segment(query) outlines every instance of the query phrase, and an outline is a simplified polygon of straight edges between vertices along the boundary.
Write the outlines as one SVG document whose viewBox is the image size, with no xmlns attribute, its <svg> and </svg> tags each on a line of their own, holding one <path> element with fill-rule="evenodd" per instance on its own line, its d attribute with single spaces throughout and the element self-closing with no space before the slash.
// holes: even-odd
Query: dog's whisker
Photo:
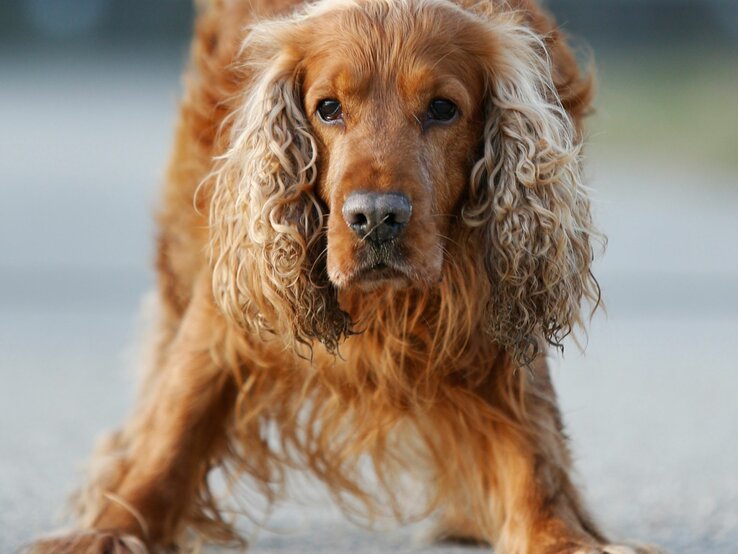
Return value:
<svg viewBox="0 0 738 554">
<path fill-rule="evenodd" d="M 385 222 L 389 220 L 390 216 L 388 213 L 387 215 L 383 217 L 381 221 L 377 222 L 374 226 L 371 227 L 367 233 L 359 239 L 363 242 L 378 228 Z"/>
</svg>

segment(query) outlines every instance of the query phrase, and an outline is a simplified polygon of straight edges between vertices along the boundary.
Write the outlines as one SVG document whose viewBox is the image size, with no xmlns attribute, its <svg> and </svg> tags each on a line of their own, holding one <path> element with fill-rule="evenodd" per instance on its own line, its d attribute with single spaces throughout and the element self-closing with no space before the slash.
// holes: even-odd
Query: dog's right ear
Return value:
<svg viewBox="0 0 738 554">
<path fill-rule="evenodd" d="M 335 351 L 341 338 L 349 332 L 350 318 L 339 307 L 335 289 L 330 285 L 322 258 L 325 248 L 325 211 L 314 190 L 318 174 L 316 164 L 317 146 L 301 104 L 299 71 L 301 34 L 298 22 L 288 21 L 260 23 L 252 29 L 242 48 L 245 70 L 250 73 L 249 84 L 231 118 L 229 148 L 217 160 L 212 178 L 214 187 L 210 212 L 210 252 L 215 300 L 226 317 L 252 332 L 274 332 L 285 338 L 286 346 L 309 345 L 315 339 L 321 341 L 329 351 Z"/>
</svg>

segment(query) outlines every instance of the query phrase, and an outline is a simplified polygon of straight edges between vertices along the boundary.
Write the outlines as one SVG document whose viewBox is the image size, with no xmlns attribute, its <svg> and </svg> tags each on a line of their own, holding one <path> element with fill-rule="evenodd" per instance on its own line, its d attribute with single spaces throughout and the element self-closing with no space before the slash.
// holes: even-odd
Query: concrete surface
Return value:
<svg viewBox="0 0 738 554">
<path fill-rule="evenodd" d="M 137 302 L 150 285 L 151 216 L 159 174 L 169 146 L 179 72 L 178 63 L 107 55 L 103 58 L 43 58 L 17 64 L 0 57 L 0 308 L 0 553 L 12 552 L 36 534 L 54 528 L 65 496 L 79 480 L 79 471 L 97 435 L 121 421 L 132 401 Z M 616 536 L 646 539 L 679 553 L 725 554 L 738 552 L 738 373 L 735 360 L 738 314 L 738 181 L 732 173 L 698 167 L 651 167 L 643 157 L 621 161 L 617 156 L 592 161 L 599 221 L 610 237 L 609 251 L 596 270 L 604 289 L 610 316 L 596 316 L 585 357 L 572 344 L 554 373 L 587 495 L 604 526 Z M 257 533 L 253 553 L 303 552 L 474 552 L 426 545 L 416 540 L 423 528 L 368 532 L 354 528 L 323 503 L 280 506 L 270 522 L 271 530 Z"/>
</svg>

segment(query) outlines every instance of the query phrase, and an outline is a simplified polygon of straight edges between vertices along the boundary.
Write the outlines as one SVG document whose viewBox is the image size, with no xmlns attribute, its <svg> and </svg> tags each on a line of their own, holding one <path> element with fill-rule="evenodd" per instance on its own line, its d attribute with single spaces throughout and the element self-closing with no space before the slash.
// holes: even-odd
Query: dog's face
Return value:
<svg viewBox="0 0 738 554">
<path fill-rule="evenodd" d="M 303 107 L 318 144 L 319 174 L 317 184 L 318 194 L 328 208 L 327 241 L 327 270 L 331 283 L 340 288 L 390 286 L 429 286 L 440 281 L 449 226 L 459 217 L 460 204 L 482 138 L 484 77 L 481 65 L 470 53 L 453 46 L 463 39 L 440 12 L 417 36 L 398 20 L 389 20 L 381 33 L 360 32 L 370 23 L 359 24 L 357 33 L 344 19 L 351 13 L 326 15 L 306 48 L 302 88 Z M 346 30 L 329 41 L 324 31 L 334 33 L 336 28 Z"/>
<path fill-rule="evenodd" d="M 589 270 L 592 258 L 590 205 L 582 186 L 578 135 L 557 94 L 544 42 L 513 13 L 465 9 L 447 0 L 324 0 L 293 18 L 263 22 L 251 29 L 243 48 L 243 64 L 251 71 L 239 106 L 229 119 L 230 145 L 217 164 L 210 216 L 213 287 L 216 300 L 225 314 L 248 329 L 277 331 L 290 344 L 320 341 L 334 352 L 353 324 L 339 301 L 339 292 L 363 294 L 369 289 L 394 290 L 401 286 L 435 290 L 447 306 L 475 305 L 468 330 L 483 329 L 518 360 L 530 360 L 542 338 L 557 345 L 579 320 L 581 298 L 597 299 L 598 290 Z"/>
</svg>

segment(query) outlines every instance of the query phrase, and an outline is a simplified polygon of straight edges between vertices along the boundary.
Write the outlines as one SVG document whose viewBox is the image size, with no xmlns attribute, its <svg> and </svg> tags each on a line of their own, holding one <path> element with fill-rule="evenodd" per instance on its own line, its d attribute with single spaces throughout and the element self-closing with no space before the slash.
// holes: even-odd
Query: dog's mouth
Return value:
<svg viewBox="0 0 738 554">
<path fill-rule="evenodd" d="M 431 286 L 440 280 L 440 264 L 427 267 L 411 259 L 406 250 L 407 246 L 398 241 L 381 245 L 373 245 L 362 243 L 352 251 L 346 260 L 338 259 L 339 263 L 329 264 L 327 269 L 330 280 L 338 289 L 357 289 L 367 291 L 385 287 L 400 289 L 419 286 Z"/>
<path fill-rule="evenodd" d="M 399 268 L 383 262 L 381 262 L 374 265 L 361 268 L 354 276 L 353 280 L 364 283 L 373 283 L 385 281 L 390 281 L 402 279 L 407 279 L 407 273 Z"/>
<path fill-rule="evenodd" d="M 349 277 L 348 282 L 349 286 L 357 286 L 364 289 L 371 289 L 390 284 L 394 286 L 402 286 L 408 284 L 410 280 L 410 269 L 403 256 L 399 255 L 396 250 L 379 252 L 372 249 L 363 256 L 361 261 Z"/>
<path fill-rule="evenodd" d="M 335 272 L 331 277 L 332 282 L 341 289 L 349 289 L 354 288 L 366 291 L 374 290 L 381 287 L 388 286 L 402 288 L 410 285 L 412 281 L 412 271 L 406 263 L 396 262 L 379 261 L 374 263 L 365 263 L 357 264 L 350 272 Z"/>
</svg>

